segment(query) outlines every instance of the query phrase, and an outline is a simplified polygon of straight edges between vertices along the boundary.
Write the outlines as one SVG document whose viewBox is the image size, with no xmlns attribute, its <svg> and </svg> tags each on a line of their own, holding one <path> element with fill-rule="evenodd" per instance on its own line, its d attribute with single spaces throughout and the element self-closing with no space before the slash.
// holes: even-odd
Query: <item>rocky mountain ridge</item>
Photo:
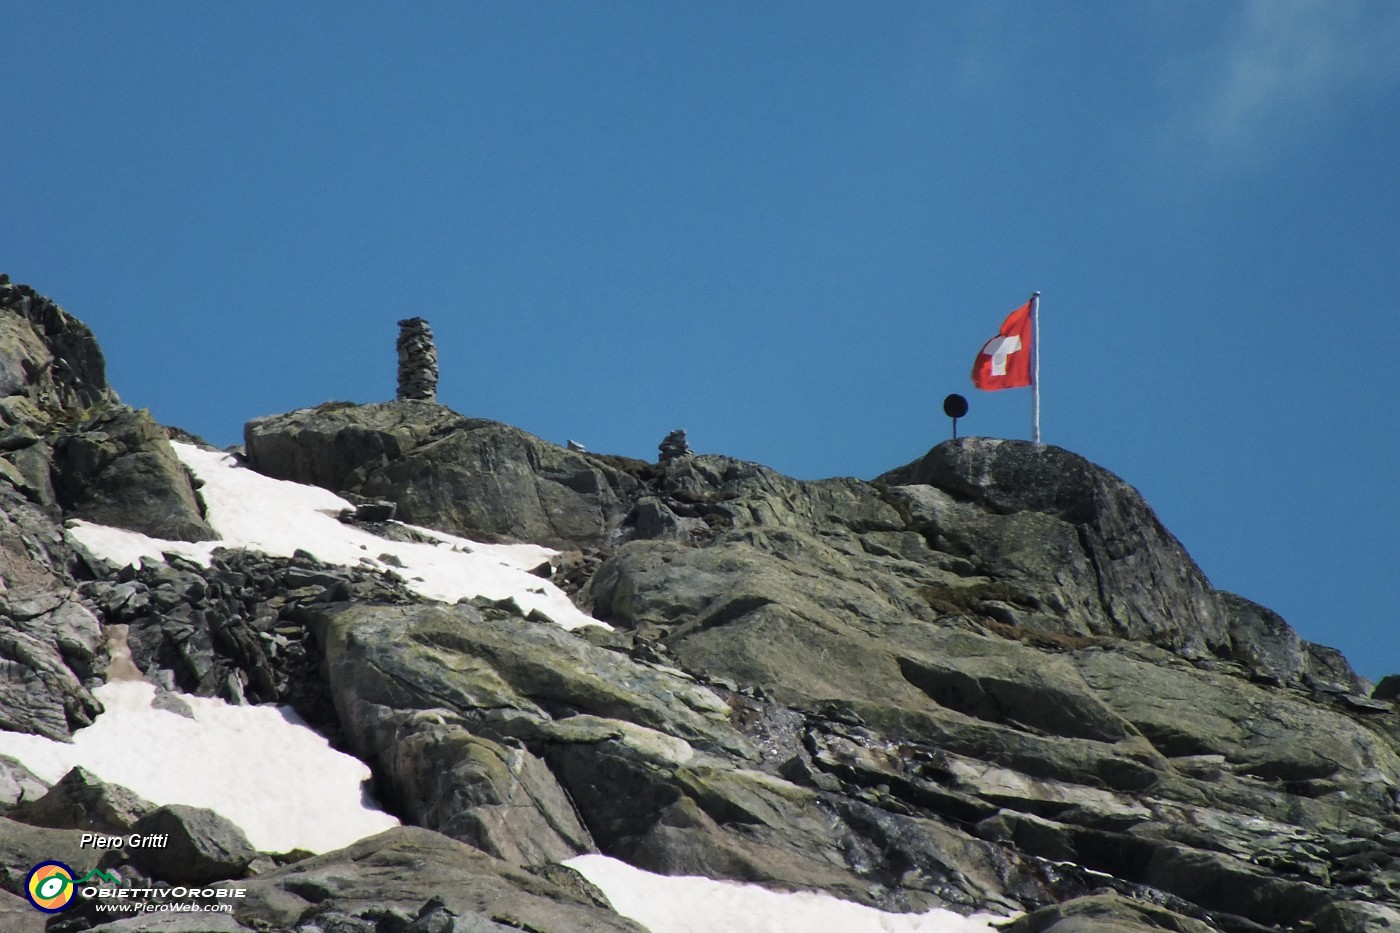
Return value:
<svg viewBox="0 0 1400 933">
<path fill-rule="evenodd" d="M 28 288 L 0 285 L 0 495 L 4 501 L 0 725 L 57 738 L 91 722 L 118 630 L 140 675 L 165 690 L 287 704 L 374 768 L 378 793 L 408 826 L 319 857 L 249 852 L 240 864 L 202 855 L 187 862 L 257 890 L 219 929 L 542 930 L 638 929 L 559 861 L 596 850 L 658 873 L 700 875 L 831 893 L 887 910 L 1025 911 L 1011 931 L 1375 930 L 1400 923 L 1400 721 L 1386 688 L 1373 693 L 1336 652 L 1301 640 L 1274 612 L 1215 588 L 1133 488 L 1106 471 L 1062 449 L 976 438 L 947 443 L 875 480 L 798 481 L 730 457 L 682 456 L 655 463 L 565 449 L 498 422 L 464 417 L 429 400 L 330 405 L 252 420 L 245 429 L 246 466 L 273 477 L 324 486 L 353 500 L 392 500 L 402 521 L 484 541 L 529 541 L 561 549 L 547 575 L 611 628 L 564 630 L 508 601 L 427 602 L 388 573 L 225 550 L 209 568 L 178 559 L 140 569 L 113 567 L 71 542 L 62 523 L 75 517 L 176 540 L 214 539 L 196 486 L 149 415 L 120 406 L 88 329 Z M 47 788 L 17 763 L 0 764 L 11 791 L 0 797 L 0 879 L 12 917 L 34 919 L 19 897 L 27 866 L 62 853 L 81 871 L 100 864 L 174 882 L 183 868 L 77 849 L 72 834 L 96 825 L 118 832 L 159 810 L 85 774 Z M 195 841 L 220 836 L 198 814 L 174 813 Z M 85 929 L 99 918 L 75 909 L 54 920 L 54 929 Z M 397 522 L 375 522 L 382 534 L 412 533 Z"/>
</svg>

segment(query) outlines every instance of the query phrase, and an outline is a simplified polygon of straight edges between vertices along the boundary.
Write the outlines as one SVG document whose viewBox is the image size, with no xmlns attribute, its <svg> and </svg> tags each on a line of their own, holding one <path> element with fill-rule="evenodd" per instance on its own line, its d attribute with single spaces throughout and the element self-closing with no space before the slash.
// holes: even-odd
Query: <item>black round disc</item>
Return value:
<svg viewBox="0 0 1400 933">
<path fill-rule="evenodd" d="M 960 418 L 966 415 L 969 409 L 968 402 L 966 398 L 958 394 L 950 394 L 945 399 L 943 403 L 943 409 L 946 415 L 952 418 Z"/>
</svg>

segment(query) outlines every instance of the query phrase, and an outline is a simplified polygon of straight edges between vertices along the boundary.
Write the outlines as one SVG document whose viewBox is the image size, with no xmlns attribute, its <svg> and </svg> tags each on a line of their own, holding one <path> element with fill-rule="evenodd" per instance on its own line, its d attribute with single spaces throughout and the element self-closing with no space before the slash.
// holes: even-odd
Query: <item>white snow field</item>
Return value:
<svg viewBox="0 0 1400 933">
<path fill-rule="evenodd" d="M 564 862 L 603 890 L 617 912 L 646 926 L 653 933 L 986 933 L 1015 918 L 978 914 L 967 917 L 939 908 L 922 914 L 894 914 L 817 893 L 772 891 L 759 886 L 697 877 L 655 875 L 602 855 L 582 855 Z"/>
<path fill-rule="evenodd" d="M 288 709 L 228 705 L 220 700 L 182 695 L 194 718 L 151 707 L 156 688 L 138 679 L 115 679 L 94 691 L 106 708 L 90 727 L 74 732 L 72 744 L 0 731 L 0 753 L 18 759 L 44 780 L 52 783 L 77 764 L 158 804 L 179 803 L 210 808 L 238 824 L 254 846 L 263 851 L 332 851 L 398 823 L 367 799 L 361 783 L 371 775 L 366 764 L 336 751 Z M 555 553 L 537 545 L 487 545 L 421 528 L 434 544 L 391 542 L 336 520 L 349 503 L 326 490 L 267 478 L 241 466 L 229 455 L 175 442 L 175 452 L 201 482 L 208 523 L 223 536 L 221 541 L 196 543 L 169 541 L 81 521 L 70 522 L 66 534 L 94 555 L 119 565 L 164 561 L 164 553 L 178 554 L 207 566 L 215 547 L 246 548 L 274 556 L 290 556 L 299 548 L 328 563 L 382 569 L 389 554 L 404 566 L 394 568 L 413 590 L 430 599 L 453 602 L 462 597 L 514 598 L 526 613 L 534 609 L 565 628 L 601 623 L 583 614 L 551 583 L 529 572 Z M 937 909 L 921 915 L 891 914 L 814 892 L 781 893 L 750 885 L 701 878 L 657 876 L 603 855 L 585 855 L 567 861 L 605 892 L 617 910 L 657 933 L 987 933 L 1011 918 L 980 914 L 968 917 Z M 139 675 L 129 661 L 112 665 L 112 677 Z"/>
<path fill-rule="evenodd" d="M 180 695 L 194 718 L 150 706 L 157 688 L 143 681 L 113 681 L 93 691 L 106 707 L 91 726 L 75 731 L 71 744 L 31 735 L 0 731 L 0 753 L 16 758 L 43 780 L 53 784 L 76 764 L 157 804 L 183 804 L 212 809 L 237 824 L 259 851 L 280 852 L 300 848 L 319 853 L 336 849 L 399 824 L 398 820 L 367 802 L 361 784 L 372 776 L 366 764 L 336 750 L 288 709 L 265 706 L 234 706 L 217 699 Z"/>
<path fill-rule="evenodd" d="M 447 602 L 480 595 L 493 599 L 514 598 L 527 615 L 533 608 L 568 630 L 585 624 L 606 625 L 579 611 L 559 588 L 530 572 L 557 552 L 535 545 L 491 545 L 409 525 L 437 543 L 392 542 L 337 520 L 338 513 L 352 504 L 322 488 L 268 478 L 240 465 L 232 455 L 177 442 L 171 444 L 179 457 L 203 484 L 200 493 L 207 507 L 206 521 L 223 537 L 221 541 L 192 543 L 152 538 L 143 534 L 80 521 L 71 522 L 66 532 L 73 540 L 119 567 L 148 559 L 160 564 L 164 552 L 179 554 L 206 566 L 215 547 L 245 548 L 273 556 L 289 557 L 300 548 L 326 563 L 392 570 L 406 578 L 408 587 L 426 598 Z M 404 567 L 389 566 L 378 559 L 392 554 Z"/>
</svg>

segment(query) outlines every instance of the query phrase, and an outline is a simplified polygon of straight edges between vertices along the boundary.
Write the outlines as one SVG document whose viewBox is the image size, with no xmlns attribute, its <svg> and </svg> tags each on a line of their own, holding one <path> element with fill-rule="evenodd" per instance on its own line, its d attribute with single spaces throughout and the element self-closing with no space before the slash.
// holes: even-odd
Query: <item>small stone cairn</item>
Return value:
<svg viewBox="0 0 1400 933">
<path fill-rule="evenodd" d="M 663 440 L 659 446 L 659 460 L 664 461 L 692 456 L 693 452 L 688 444 L 685 430 L 677 429 L 670 432 Z"/>
<path fill-rule="evenodd" d="M 430 328 L 427 321 L 419 316 L 398 321 L 399 335 L 397 342 L 398 366 L 398 378 L 397 399 L 402 400 L 421 400 L 435 402 L 438 377 L 437 353 Z"/>
</svg>

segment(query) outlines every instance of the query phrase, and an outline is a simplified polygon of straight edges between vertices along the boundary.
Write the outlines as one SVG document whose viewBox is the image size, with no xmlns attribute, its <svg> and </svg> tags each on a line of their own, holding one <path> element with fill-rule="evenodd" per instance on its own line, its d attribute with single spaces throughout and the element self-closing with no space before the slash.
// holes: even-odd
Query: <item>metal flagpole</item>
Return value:
<svg viewBox="0 0 1400 933">
<path fill-rule="evenodd" d="M 1039 303 L 1040 291 L 1035 291 L 1031 297 L 1031 313 L 1032 323 L 1031 334 L 1033 421 L 1033 441 L 1038 447 L 1041 443 L 1040 418 L 1040 352 L 1041 336 L 1039 320 Z"/>
</svg>

